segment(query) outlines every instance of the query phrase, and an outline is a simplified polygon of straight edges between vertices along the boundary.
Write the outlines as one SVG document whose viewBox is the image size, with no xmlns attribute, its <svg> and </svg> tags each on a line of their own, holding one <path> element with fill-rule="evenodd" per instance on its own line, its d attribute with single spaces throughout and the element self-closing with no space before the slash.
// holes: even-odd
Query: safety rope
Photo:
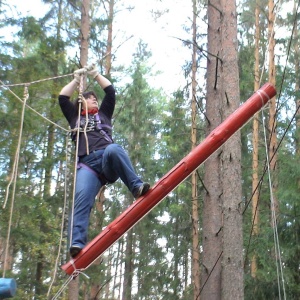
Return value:
<svg viewBox="0 0 300 300">
<path fill-rule="evenodd" d="M 64 192 L 64 202 L 62 214 L 61 223 L 60 239 L 59 244 L 57 256 L 56 258 L 54 270 L 51 283 L 50 283 L 47 295 L 47 298 L 49 298 L 50 292 L 54 283 L 56 278 L 61 251 L 63 239 L 64 229 L 65 217 L 67 209 L 67 196 L 68 192 L 67 192 L 69 173 L 70 152 L 69 150 L 71 142 L 67 134 L 66 139 L 66 146 L 65 159 L 66 163 L 64 181 L 65 179 Z"/>
<path fill-rule="evenodd" d="M 60 126 L 44 116 L 30 106 L 26 103 L 25 104 L 27 108 L 28 108 L 36 114 L 47 121 L 48 122 L 59 128 L 64 131 L 68 131 L 68 132 L 70 131 Z M 22 103 L 23 103 L 23 100 L 17 95 L 8 87 L 12 86 L 16 86 L 14 85 L 8 85 L 4 84 L 0 79 L 0 81 L 2 84 L 0 87 L 4 88 L 10 92 L 13 95 Z M 19 84 L 17 85 L 28 86 L 32 84 L 30 83 L 26 84 L 22 83 L 24 84 Z"/>
<path fill-rule="evenodd" d="M 281 299 L 280 284 L 279 279 L 281 276 L 282 285 L 283 287 L 284 299 L 286 299 L 285 287 L 285 283 L 283 273 L 281 254 L 278 235 L 277 223 L 276 210 L 274 201 L 272 185 L 272 181 L 270 167 L 270 163 L 268 150 L 267 143 L 267 137 L 264 119 L 264 114 L 262 118 L 263 125 L 264 131 L 263 129 L 264 134 L 265 150 L 266 153 L 267 167 L 268 178 L 270 194 L 271 206 L 271 217 L 273 226 L 274 234 L 275 253 L 276 257 L 277 276 L 278 286 L 279 295 L 279 299 Z M 262 113 L 263 114 L 263 110 Z"/>
<path fill-rule="evenodd" d="M 12 202 L 11 203 L 10 212 L 6 242 L 5 253 L 4 258 L 3 277 L 5 277 L 6 269 L 8 261 L 9 244 L 10 240 L 11 228 L 12 224 L 12 220 L 14 205 L 16 186 L 17 179 L 20 150 L 22 139 L 22 135 L 24 123 L 24 119 L 26 103 L 29 97 L 28 88 L 28 86 L 25 86 L 24 91 L 24 98 L 21 116 L 19 134 L 18 142 L 15 155 L 11 178 L 6 190 L 6 195 L 3 207 L 4 208 L 6 207 L 10 186 L 13 182 Z"/>
<path fill-rule="evenodd" d="M 70 233 L 70 237 L 69 243 L 70 248 L 72 246 L 73 234 L 74 214 L 75 198 L 77 174 L 78 158 L 79 142 L 80 126 L 80 122 L 77 122 L 76 144 L 75 149 L 75 157 L 74 172 L 72 200 L 71 214 Z M 84 97 L 82 96 L 83 90 L 83 83 L 84 77 L 82 73 L 80 77 L 79 90 L 79 94 L 78 99 L 79 97 L 78 106 L 78 120 L 80 120 L 80 117 L 82 105 L 82 100 Z"/>
<path fill-rule="evenodd" d="M 89 279 L 89 277 L 88 275 L 84 273 L 82 269 L 75 269 L 73 273 L 69 277 L 61 287 L 52 299 L 53 300 L 59 299 L 58 298 L 66 288 L 71 281 L 81 274 L 82 274 Z"/>
</svg>

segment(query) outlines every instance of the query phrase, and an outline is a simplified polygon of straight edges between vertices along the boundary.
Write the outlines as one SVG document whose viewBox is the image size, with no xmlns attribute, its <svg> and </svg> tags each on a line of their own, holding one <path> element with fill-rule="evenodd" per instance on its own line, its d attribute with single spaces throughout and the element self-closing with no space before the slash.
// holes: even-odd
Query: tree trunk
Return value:
<svg viewBox="0 0 300 300">
<path fill-rule="evenodd" d="M 132 259 L 133 253 L 132 249 L 133 243 L 133 233 L 131 229 L 127 234 L 127 238 L 126 239 L 127 243 L 126 244 L 125 261 L 124 276 L 123 287 L 122 300 L 131 300 L 131 296 L 133 271 L 133 266 Z"/>
<path fill-rule="evenodd" d="M 90 0 L 84 0 L 82 1 L 81 14 L 81 25 L 80 30 L 81 34 L 80 53 L 80 63 L 81 67 L 83 67 L 87 65 L 88 59 L 89 39 L 90 29 L 90 20 L 89 16 L 90 6 Z"/>
<path fill-rule="evenodd" d="M 197 179 L 197 171 L 194 171 L 191 176 L 192 188 L 192 276 L 193 288 L 194 300 L 199 299 L 200 295 L 200 264 L 199 241 L 199 223 L 198 202 Z M 191 117 L 192 121 L 191 128 L 191 139 L 192 143 L 191 150 L 192 150 L 196 147 L 197 139 L 197 125 L 196 94 L 197 82 L 196 82 L 197 60 L 196 62 L 197 48 L 195 44 L 193 45 L 192 62 L 192 98 L 191 107 L 192 113 Z M 196 22 L 197 13 L 196 8 L 196 0 L 193 0 L 193 41 L 196 41 L 196 35 L 197 31 Z"/>
<path fill-rule="evenodd" d="M 223 247 L 222 270 L 222 299 L 226 300 L 236 299 L 244 299 L 243 276 L 243 233 L 242 210 L 241 160 L 241 140 L 240 131 L 238 131 L 224 144 L 222 156 L 223 214 Z M 222 95 L 224 118 L 228 117 L 231 114 L 239 107 L 240 103 L 239 82 L 237 30 L 237 18 L 236 5 L 234 0 L 222 0 L 222 13 L 223 23 L 221 27 L 222 43 L 222 52 L 223 83 L 224 81 Z"/>
<path fill-rule="evenodd" d="M 108 75 L 109 75 L 111 71 L 112 59 L 112 48 L 113 26 L 114 8 L 115 1 L 113 0 L 109 0 L 109 6 L 108 25 L 108 35 L 107 39 L 106 56 L 105 63 L 106 61 L 105 68 L 105 74 Z"/>
<path fill-rule="evenodd" d="M 204 163 L 205 171 L 204 182 L 206 192 L 204 196 L 203 209 L 203 248 L 202 259 L 203 263 L 201 280 L 202 286 L 201 298 L 211 300 L 221 299 L 221 261 L 219 258 L 222 252 L 222 210 L 221 199 L 222 191 L 220 175 L 221 170 L 220 163 L 220 156 L 221 150 L 219 149 Z M 206 109 L 206 115 L 207 121 L 206 136 L 222 122 L 220 110 L 221 106 L 221 89 L 222 85 L 220 81 L 221 61 L 218 57 L 221 43 L 221 38 L 219 29 L 221 25 L 220 21 L 221 13 L 220 15 L 221 7 L 218 0 L 213 0 L 208 3 L 208 53 L 211 53 L 207 61 L 207 86 Z"/>
<path fill-rule="evenodd" d="M 269 126 L 270 140 L 269 148 L 270 170 L 273 174 L 272 179 L 272 192 L 273 196 L 271 200 L 272 201 L 271 205 L 271 209 L 272 219 L 278 214 L 278 201 L 276 196 L 278 183 L 277 180 L 277 176 L 276 172 L 277 166 L 277 158 L 276 151 L 277 145 L 276 126 L 276 97 L 273 97 L 270 102 L 269 107 L 269 123 L 268 128 Z M 274 85 L 276 84 L 276 73 L 274 60 L 275 56 L 274 51 L 275 51 L 274 26 L 275 13 L 274 12 L 274 0 L 269 0 L 269 21 L 268 25 L 269 41 L 269 82 Z M 273 221 L 271 226 L 274 226 Z"/>
<path fill-rule="evenodd" d="M 80 53 L 80 63 L 81 67 L 87 66 L 88 58 L 89 41 L 90 25 L 89 11 L 90 9 L 90 0 L 84 0 L 82 1 L 81 12 L 81 23 L 80 30 L 81 34 Z M 79 276 L 74 280 L 72 280 L 69 285 L 69 300 L 78 300 L 79 294 Z M 83 89 L 85 89 L 86 84 L 86 80 L 84 83 Z"/>
<path fill-rule="evenodd" d="M 253 148 L 252 161 L 252 172 L 253 170 L 252 177 L 252 218 L 253 228 L 252 235 L 256 236 L 258 233 L 259 214 L 258 203 L 259 192 L 258 185 L 259 182 L 258 177 L 258 168 L 259 164 L 258 159 L 259 158 L 258 154 L 259 132 L 259 115 L 260 114 L 256 113 L 253 120 L 253 137 L 252 144 Z M 255 59 L 254 76 L 255 74 L 254 83 L 254 89 L 255 91 L 259 89 L 260 80 L 259 75 L 259 46 L 260 32 L 259 21 L 260 9 L 259 0 L 256 1 L 255 16 Z M 256 277 L 257 267 L 257 258 L 254 252 L 251 259 L 251 275 L 254 279 Z"/>
<path fill-rule="evenodd" d="M 294 31 L 294 51 L 295 55 L 294 60 L 295 58 L 295 78 L 297 78 L 297 80 L 295 80 L 295 95 L 299 95 L 300 86 L 299 77 L 300 72 L 299 68 L 300 64 L 300 51 L 298 41 L 299 39 L 298 34 L 298 30 L 297 26 L 295 26 Z M 300 155 L 300 139 L 299 135 L 300 131 L 300 110 L 298 110 L 296 117 L 296 151 L 298 158 Z M 296 98 L 296 108 L 300 107 L 300 97 Z M 297 10 L 296 3 L 294 3 L 294 8 L 293 10 L 295 16 L 297 12 Z M 300 186 L 300 181 L 298 181 L 298 186 Z"/>
<path fill-rule="evenodd" d="M 240 207 L 242 197 L 241 180 L 241 148 L 240 133 L 235 133 L 230 140 L 205 163 L 205 186 L 207 191 L 204 199 L 203 220 L 203 263 L 204 267 L 202 280 L 204 284 L 202 295 L 204 299 L 243 299 L 243 260 L 242 213 Z M 208 124 L 207 130 L 208 134 L 239 106 L 239 82 L 237 46 L 237 17 L 235 1 L 231 0 L 209 1 L 208 12 L 208 53 L 213 54 L 209 58 L 207 72 L 207 99 L 206 104 Z M 222 257 L 222 271 L 221 268 L 221 255 Z"/>
</svg>

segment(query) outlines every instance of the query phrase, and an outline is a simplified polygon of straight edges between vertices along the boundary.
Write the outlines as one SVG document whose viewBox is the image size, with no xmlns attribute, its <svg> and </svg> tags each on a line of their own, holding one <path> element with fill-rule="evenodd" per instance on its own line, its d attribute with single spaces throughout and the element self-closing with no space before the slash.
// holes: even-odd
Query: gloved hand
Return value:
<svg viewBox="0 0 300 300">
<path fill-rule="evenodd" d="M 93 79 L 99 74 L 98 69 L 96 65 L 97 64 L 93 64 L 89 66 L 87 66 L 85 67 L 87 71 L 87 74 L 91 76 Z"/>
<path fill-rule="evenodd" d="M 81 76 L 82 76 L 87 72 L 85 68 L 83 68 L 76 70 L 74 73 L 74 78 L 78 84 L 79 82 L 80 84 Z"/>
</svg>

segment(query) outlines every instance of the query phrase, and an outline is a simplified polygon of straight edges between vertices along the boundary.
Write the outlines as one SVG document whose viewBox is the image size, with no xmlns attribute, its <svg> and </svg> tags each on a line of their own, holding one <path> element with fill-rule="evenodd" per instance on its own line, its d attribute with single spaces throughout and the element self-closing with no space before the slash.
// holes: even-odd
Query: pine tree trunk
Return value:
<svg viewBox="0 0 300 300">
<path fill-rule="evenodd" d="M 299 39 L 298 34 L 298 30 L 297 26 L 295 26 L 294 31 L 294 49 L 295 57 L 294 55 L 295 65 L 295 78 L 297 78 L 297 80 L 295 80 L 295 94 L 299 96 L 300 86 L 299 80 L 300 68 L 300 51 L 298 41 Z M 300 110 L 298 110 L 296 117 L 296 151 L 298 158 L 300 155 Z M 296 108 L 300 107 L 300 97 L 296 98 Z M 297 12 L 297 10 L 296 3 L 294 3 L 294 8 L 293 10 L 295 16 Z M 300 181 L 298 181 L 298 186 L 300 186 Z"/>
<path fill-rule="evenodd" d="M 240 206 L 242 197 L 241 182 L 241 142 L 240 133 L 235 133 L 230 140 L 205 163 L 205 186 L 207 190 L 204 201 L 203 218 L 203 264 L 204 268 L 202 282 L 205 282 L 201 296 L 204 299 L 243 299 L 243 259 L 242 214 Z M 239 82 L 237 44 L 237 18 L 235 0 L 223 1 L 210 1 L 208 8 L 208 53 L 213 54 L 209 58 L 207 72 L 207 99 L 206 104 L 208 124 L 207 131 L 210 132 L 239 106 Z M 222 257 L 222 271 L 221 268 L 221 255 Z"/>
<path fill-rule="evenodd" d="M 259 127 L 259 117 L 258 113 L 256 113 L 253 120 L 253 137 L 252 144 L 253 148 L 252 161 L 252 171 L 253 169 L 252 178 L 252 215 L 253 229 L 252 233 L 254 236 L 258 234 L 259 210 L 258 207 L 258 199 L 259 195 L 258 184 L 259 183 L 258 176 L 258 168 L 259 164 L 258 159 Z M 259 0 L 257 0 L 256 4 L 255 13 L 255 65 L 254 72 L 255 76 L 254 85 L 254 89 L 255 91 L 259 89 L 259 46 L 260 32 L 259 21 L 260 9 Z M 257 269 L 257 258 L 255 252 L 251 259 L 251 275 L 254 279 L 256 277 Z"/>
<path fill-rule="evenodd" d="M 276 217 L 278 213 L 278 201 L 276 196 L 278 183 L 277 180 L 277 176 L 276 172 L 277 166 L 277 159 L 276 150 L 277 146 L 276 123 L 276 97 L 273 97 L 270 102 L 269 107 L 269 127 L 270 139 L 269 150 L 270 170 L 273 174 L 272 179 L 272 189 L 273 199 L 270 200 L 274 202 L 272 203 L 271 210 L 272 216 Z M 269 41 L 269 82 L 275 86 L 276 82 L 276 77 L 275 79 L 276 74 L 275 63 L 274 64 L 275 55 L 274 50 L 275 52 L 274 25 L 275 14 L 274 11 L 274 0 L 269 0 L 269 21 L 268 25 Z M 271 226 L 274 226 L 273 222 Z"/>
<path fill-rule="evenodd" d="M 81 67 L 87 66 L 88 58 L 89 41 L 88 39 L 90 31 L 90 20 L 89 16 L 90 6 L 90 0 L 84 0 L 82 1 L 81 12 L 81 25 L 80 30 L 81 34 L 80 55 L 80 63 Z M 77 279 L 71 281 L 69 285 L 69 300 L 78 300 L 79 294 L 79 276 L 75 278 Z M 85 81 L 84 86 L 85 88 L 86 83 Z"/>
<path fill-rule="evenodd" d="M 202 260 L 203 262 L 201 279 L 202 285 L 201 299 L 214 300 L 221 299 L 221 261 L 219 258 L 222 252 L 222 206 L 221 199 L 222 191 L 220 173 L 220 156 L 221 150 L 217 150 L 204 164 L 205 170 L 204 182 L 206 192 L 204 196 L 203 209 L 203 247 Z M 221 61 L 218 57 L 221 43 L 221 38 L 219 29 L 221 25 L 220 20 L 220 5 L 218 0 L 213 0 L 208 3 L 208 53 L 211 53 L 207 61 L 207 84 L 206 115 L 207 121 L 206 136 L 222 122 L 220 111 L 221 105 L 221 82 L 220 84 Z"/>
<path fill-rule="evenodd" d="M 122 300 L 131 300 L 132 281 L 133 267 L 132 259 L 133 253 L 132 249 L 133 243 L 133 233 L 131 229 L 127 234 L 127 238 L 126 239 L 127 243 L 126 244 L 125 261 L 124 276 L 123 287 Z"/>
<path fill-rule="evenodd" d="M 199 217 L 198 206 L 197 175 L 197 171 L 194 171 L 191 176 L 192 186 L 192 278 L 193 286 L 194 300 L 199 299 L 200 295 L 200 263 L 199 240 Z M 192 121 L 191 130 L 191 138 L 192 144 L 191 151 L 196 147 L 197 139 L 197 123 L 196 94 L 197 82 L 196 82 L 197 60 L 196 62 L 197 48 L 195 44 L 193 45 L 192 64 L 192 98 L 191 107 L 192 113 L 191 117 Z M 197 31 L 196 22 L 197 13 L 196 8 L 196 0 L 193 0 L 193 40 L 196 41 L 196 35 Z"/>
<path fill-rule="evenodd" d="M 242 210 L 241 204 L 242 200 L 241 155 L 241 140 L 240 131 L 238 131 L 224 144 L 222 156 L 223 214 L 223 246 L 222 269 L 222 299 L 227 300 L 236 299 L 234 300 L 244 299 L 243 274 L 243 233 Z M 237 14 L 235 0 L 222 0 L 222 13 L 223 23 L 221 27 L 222 43 L 222 50 L 223 86 L 222 97 L 224 118 L 226 118 L 236 110 L 240 104 L 239 81 L 238 58 L 237 27 Z"/>
<path fill-rule="evenodd" d="M 109 75 L 111 71 L 112 59 L 112 49 L 113 25 L 114 7 L 115 1 L 113 0 L 109 0 L 109 7 L 108 26 L 108 35 L 107 40 L 106 55 L 105 74 L 108 75 Z"/>
<path fill-rule="evenodd" d="M 83 67 L 87 65 L 88 59 L 89 39 L 90 29 L 90 19 L 89 15 L 90 9 L 90 0 L 84 0 L 82 1 L 81 14 L 81 25 L 80 30 L 81 34 L 80 55 L 80 63 L 81 67 Z"/>
</svg>

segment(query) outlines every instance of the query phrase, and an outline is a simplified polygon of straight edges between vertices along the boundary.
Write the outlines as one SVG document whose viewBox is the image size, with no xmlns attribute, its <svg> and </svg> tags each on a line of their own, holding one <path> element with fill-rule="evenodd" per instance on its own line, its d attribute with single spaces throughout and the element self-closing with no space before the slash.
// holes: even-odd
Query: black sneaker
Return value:
<svg viewBox="0 0 300 300">
<path fill-rule="evenodd" d="M 136 192 L 134 197 L 137 199 L 138 198 L 141 196 L 142 196 L 147 193 L 147 192 L 150 188 L 150 184 L 146 182 L 145 182 L 138 188 L 137 192 Z"/>
<path fill-rule="evenodd" d="M 78 246 L 71 246 L 70 249 L 70 256 L 73 258 L 75 258 L 79 253 L 82 249 Z"/>
</svg>

